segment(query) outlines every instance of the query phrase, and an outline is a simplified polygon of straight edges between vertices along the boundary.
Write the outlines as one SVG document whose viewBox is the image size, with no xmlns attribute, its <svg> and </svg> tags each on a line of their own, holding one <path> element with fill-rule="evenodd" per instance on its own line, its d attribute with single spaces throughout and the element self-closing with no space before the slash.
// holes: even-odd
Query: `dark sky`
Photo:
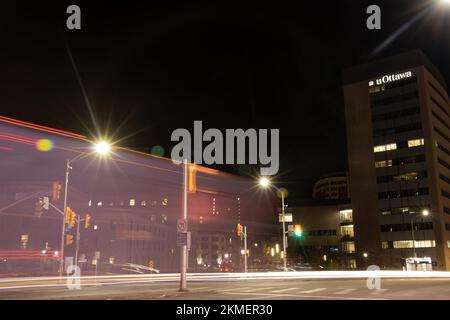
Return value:
<svg viewBox="0 0 450 320">
<path fill-rule="evenodd" d="M 209 1 L 184 4 L 180 2 L 132 1 L 125 2 L 79 1 L 63 2 L 30 1 L 2 6 L 0 21 L 1 48 L 0 53 L 0 82 L 1 114 L 92 136 L 95 127 L 69 56 L 69 50 L 75 63 L 100 130 L 118 138 L 129 137 L 120 143 L 128 147 L 146 148 L 161 144 L 170 155 L 170 135 L 173 130 L 180 127 L 192 130 L 193 120 L 202 120 L 205 128 L 280 128 L 281 171 L 278 180 L 289 189 L 294 197 L 309 197 L 314 179 L 330 171 L 345 170 L 347 166 L 343 99 L 341 85 L 342 68 L 367 61 L 372 51 L 388 37 L 438 0 L 401 0 L 369 1 L 341 0 L 343 1 L 243 2 L 213 4 Z M 418 48 L 426 52 L 450 84 L 450 7 L 435 7 L 374 58 Z M 77 31 L 66 30 L 66 6 L 77 3 L 82 9 L 82 29 Z M 379 4 L 382 10 L 382 30 L 372 31 L 366 29 L 366 9 L 369 4 Z M 237 170 L 221 166 L 225 170 Z"/>
</svg>

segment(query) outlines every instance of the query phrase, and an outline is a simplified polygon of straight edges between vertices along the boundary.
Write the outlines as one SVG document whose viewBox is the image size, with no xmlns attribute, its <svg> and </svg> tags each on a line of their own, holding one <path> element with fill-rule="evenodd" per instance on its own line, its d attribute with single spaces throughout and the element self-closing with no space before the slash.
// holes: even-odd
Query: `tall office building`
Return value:
<svg viewBox="0 0 450 320">
<path fill-rule="evenodd" d="M 361 267 L 374 264 L 388 268 L 399 268 L 409 263 L 416 267 L 419 262 L 431 261 L 433 269 L 450 270 L 450 110 L 446 84 L 439 72 L 421 51 L 417 50 L 347 69 L 343 74 L 349 165 L 349 178 L 351 190 L 357 264 Z"/>
</svg>

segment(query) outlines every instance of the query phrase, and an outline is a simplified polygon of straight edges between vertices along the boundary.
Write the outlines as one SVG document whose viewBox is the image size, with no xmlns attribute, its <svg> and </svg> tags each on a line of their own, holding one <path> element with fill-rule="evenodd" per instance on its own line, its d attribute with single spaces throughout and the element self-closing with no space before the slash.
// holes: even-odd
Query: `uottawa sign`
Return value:
<svg viewBox="0 0 450 320">
<path fill-rule="evenodd" d="M 412 77 L 412 72 L 410 71 L 406 71 L 406 72 L 388 75 L 385 75 L 375 80 L 373 80 L 369 81 L 369 87 L 371 86 L 384 84 Z"/>
</svg>

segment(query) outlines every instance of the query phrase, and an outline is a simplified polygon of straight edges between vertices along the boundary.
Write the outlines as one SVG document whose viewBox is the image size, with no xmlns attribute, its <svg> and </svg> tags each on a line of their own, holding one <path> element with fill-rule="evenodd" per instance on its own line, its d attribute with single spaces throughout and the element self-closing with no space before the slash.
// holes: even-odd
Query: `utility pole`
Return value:
<svg viewBox="0 0 450 320">
<path fill-rule="evenodd" d="M 283 263 L 284 271 L 287 271 L 287 264 L 286 245 L 286 240 L 285 213 L 284 194 L 284 190 L 281 190 L 282 209 L 282 216 L 283 234 Z"/>
<path fill-rule="evenodd" d="M 187 263 L 187 243 L 181 246 L 181 259 L 180 268 L 181 266 L 180 275 L 180 287 L 179 291 L 187 291 L 187 281 L 186 277 Z M 182 217 L 187 223 L 187 161 L 185 158 L 183 161 L 183 206 Z"/>
</svg>

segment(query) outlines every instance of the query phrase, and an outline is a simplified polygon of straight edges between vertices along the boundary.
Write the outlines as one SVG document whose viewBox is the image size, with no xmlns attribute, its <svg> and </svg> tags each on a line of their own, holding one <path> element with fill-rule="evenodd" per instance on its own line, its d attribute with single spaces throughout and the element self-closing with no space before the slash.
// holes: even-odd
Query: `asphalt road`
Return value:
<svg viewBox="0 0 450 320">
<path fill-rule="evenodd" d="M 330 300 L 339 299 L 350 300 L 373 299 L 397 299 L 402 300 L 429 299 L 450 300 L 450 279 L 432 278 L 417 279 L 413 278 L 403 279 L 381 279 L 381 289 L 368 289 L 366 283 L 367 279 L 317 279 L 313 280 L 299 279 L 266 279 L 248 280 L 244 279 L 223 281 L 219 280 L 211 281 L 196 281 L 188 284 L 188 292 L 178 292 L 178 282 L 166 282 L 100 285 L 84 286 L 78 290 L 70 290 L 63 286 L 59 287 L 37 288 L 23 288 L 0 290 L 0 299 L 37 299 L 41 300 L 54 299 L 104 299 L 108 300 L 139 299 L 162 299 L 205 300 L 217 299 L 226 300 L 259 300 L 324 299 Z"/>
</svg>

